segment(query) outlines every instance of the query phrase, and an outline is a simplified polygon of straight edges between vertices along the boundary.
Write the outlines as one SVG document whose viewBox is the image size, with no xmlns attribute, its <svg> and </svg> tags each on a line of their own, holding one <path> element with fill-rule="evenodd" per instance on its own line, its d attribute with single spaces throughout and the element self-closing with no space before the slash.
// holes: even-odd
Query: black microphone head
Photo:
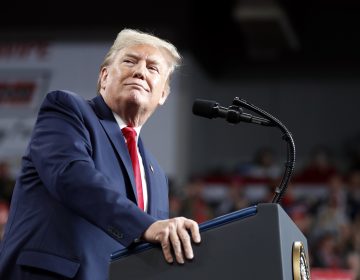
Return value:
<svg viewBox="0 0 360 280">
<path fill-rule="evenodd" d="M 193 114 L 204 117 L 209 118 L 215 118 L 217 117 L 218 109 L 218 103 L 214 101 L 198 99 L 196 99 L 193 105 L 192 110 Z"/>
</svg>

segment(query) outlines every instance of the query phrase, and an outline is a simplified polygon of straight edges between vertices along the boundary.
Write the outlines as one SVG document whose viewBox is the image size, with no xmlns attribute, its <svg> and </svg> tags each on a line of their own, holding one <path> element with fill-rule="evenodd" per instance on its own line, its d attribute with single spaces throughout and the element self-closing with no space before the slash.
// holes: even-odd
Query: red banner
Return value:
<svg viewBox="0 0 360 280">
<path fill-rule="evenodd" d="M 346 270 L 334 269 L 326 269 L 314 268 L 312 269 L 311 270 L 311 279 L 314 280 L 353 280 L 355 279 L 353 275 L 350 271 Z"/>
<path fill-rule="evenodd" d="M 8 82 L 0 82 L 0 105 L 28 105 L 32 103 L 36 87 L 36 83 L 33 81 L 19 81 L 14 83 Z"/>
</svg>

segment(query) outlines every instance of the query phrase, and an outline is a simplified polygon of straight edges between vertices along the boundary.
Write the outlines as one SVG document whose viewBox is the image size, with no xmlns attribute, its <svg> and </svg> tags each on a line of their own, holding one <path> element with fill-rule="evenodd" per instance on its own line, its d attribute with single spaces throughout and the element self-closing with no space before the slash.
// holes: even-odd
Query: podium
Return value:
<svg viewBox="0 0 360 280">
<path fill-rule="evenodd" d="M 160 246 L 146 243 L 132 249 L 127 249 L 116 252 L 112 255 L 109 271 L 109 280 L 140 279 L 169 279 L 173 280 L 194 279 L 220 279 L 271 280 L 310 279 L 302 276 L 308 272 L 307 262 L 308 254 L 307 240 L 279 204 L 271 203 L 264 203 L 227 214 L 204 223 L 200 224 L 202 243 L 193 245 L 194 259 L 190 261 L 186 261 L 184 265 L 174 263 L 169 265 L 164 259 Z"/>
</svg>

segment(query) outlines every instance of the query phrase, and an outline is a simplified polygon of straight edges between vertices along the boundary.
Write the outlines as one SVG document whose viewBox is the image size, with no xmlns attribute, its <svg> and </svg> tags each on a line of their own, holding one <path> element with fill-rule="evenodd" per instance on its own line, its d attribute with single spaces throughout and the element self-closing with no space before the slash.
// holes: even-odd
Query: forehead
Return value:
<svg viewBox="0 0 360 280">
<path fill-rule="evenodd" d="M 146 60 L 152 62 L 166 66 L 168 63 L 165 51 L 161 49 L 151 45 L 141 44 L 142 45 L 137 45 L 126 47 L 120 50 L 117 55 L 118 58 L 127 57 L 134 57 L 134 58 Z"/>
</svg>

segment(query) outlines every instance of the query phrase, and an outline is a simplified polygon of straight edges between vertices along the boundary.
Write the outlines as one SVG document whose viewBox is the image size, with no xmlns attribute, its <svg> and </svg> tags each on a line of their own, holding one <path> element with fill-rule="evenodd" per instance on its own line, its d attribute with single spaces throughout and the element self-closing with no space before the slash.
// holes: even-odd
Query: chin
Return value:
<svg viewBox="0 0 360 280">
<path fill-rule="evenodd" d="M 137 103 L 142 103 L 147 102 L 149 93 L 143 91 L 137 90 L 131 90 L 129 93 L 129 100 L 132 100 Z"/>
<path fill-rule="evenodd" d="M 137 108 L 142 107 L 143 107 L 147 104 L 147 100 L 143 95 L 138 93 L 139 92 L 131 92 L 125 100 L 126 106 L 137 107 Z"/>
</svg>

